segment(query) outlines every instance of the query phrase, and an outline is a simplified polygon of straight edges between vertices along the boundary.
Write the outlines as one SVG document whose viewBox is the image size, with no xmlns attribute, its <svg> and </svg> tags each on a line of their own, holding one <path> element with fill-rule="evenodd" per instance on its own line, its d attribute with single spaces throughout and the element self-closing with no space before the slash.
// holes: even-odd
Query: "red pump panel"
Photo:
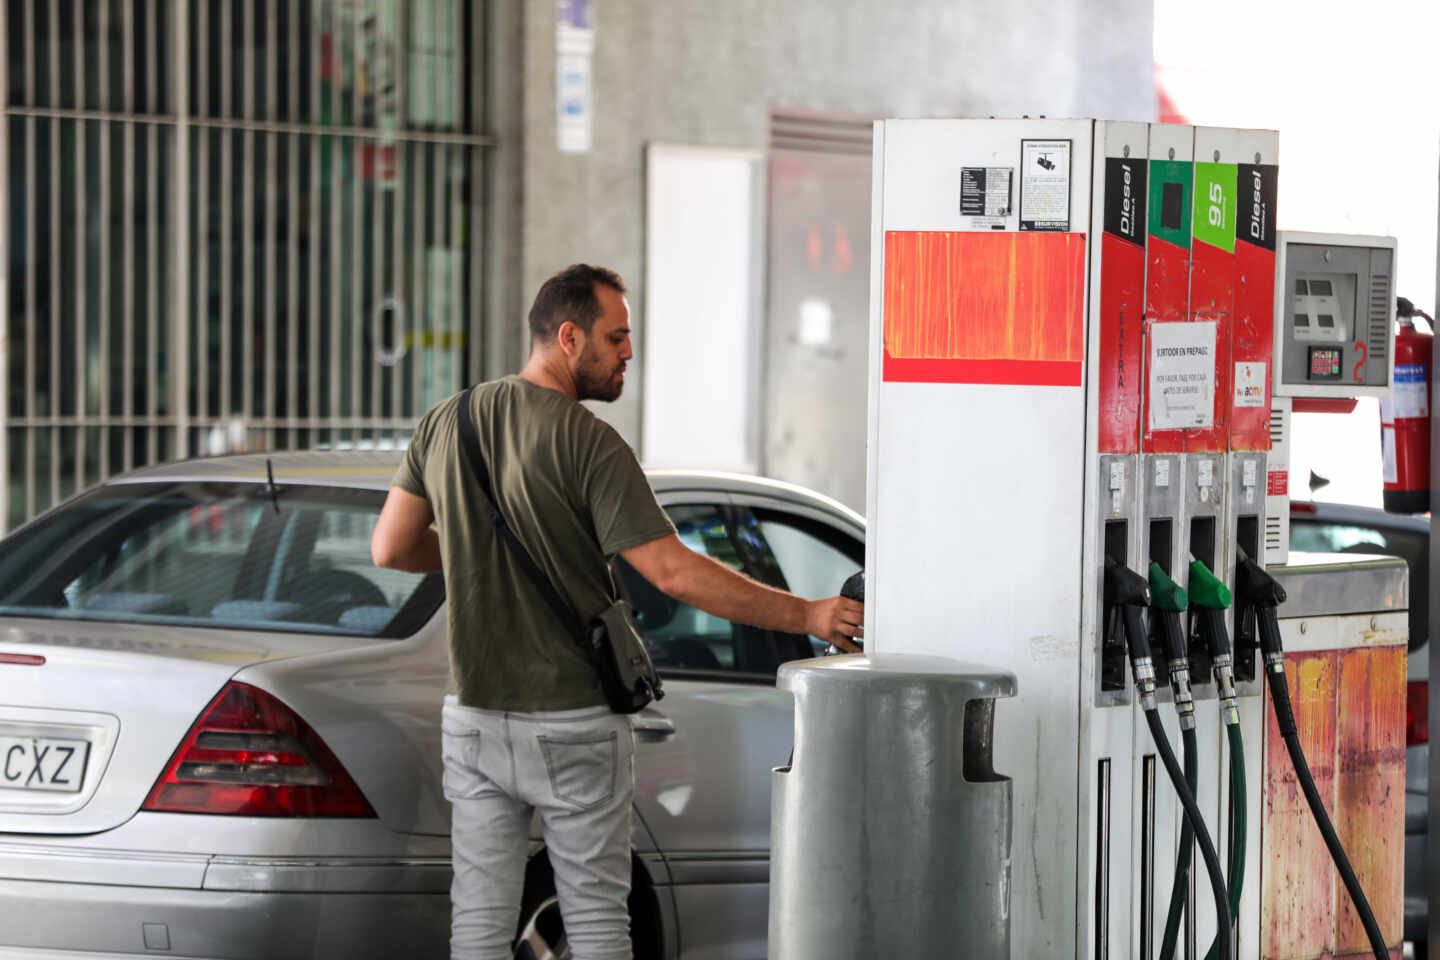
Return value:
<svg viewBox="0 0 1440 960">
<path fill-rule="evenodd" d="M 1238 166 L 1237 185 L 1238 215 L 1236 229 L 1235 260 L 1238 273 L 1235 289 L 1235 307 L 1231 333 L 1231 355 L 1233 382 L 1230 421 L 1230 449 L 1267 452 L 1270 448 L 1270 418 L 1273 353 L 1276 240 L 1275 224 L 1278 166 L 1243 164 Z"/>
<path fill-rule="evenodd" d="M 1145 335 L 1148 343 L 1156 324 L 1187 320 L 1189 298 L 1191 193 L 1193 186 L 1193 164 L 1187 161 L 1152 160 L 1150 164 L 1146 259 Z M 1147 453 L 1184 453 L 1183 433 L 1176 430 L 1151 430 L 1150 409 L 1159 399 L 1150 395 L 1148 382 L 1143 389 L 1145 404 L 1143 427 L 1143 450 Z"/>
<path fill-rule="evenodd" d="M 1101 242 L 1100 303 L 1100 334 L 1098 376 L 1099 418 L 1098 449 L 1101 454 L 1130 454 L 1139 453 L 1145 280 L 1146 190 L 1148 161 L 1143 158 L 1107 158 L 1105 162 L 1104 230 Z"/>
</svg>

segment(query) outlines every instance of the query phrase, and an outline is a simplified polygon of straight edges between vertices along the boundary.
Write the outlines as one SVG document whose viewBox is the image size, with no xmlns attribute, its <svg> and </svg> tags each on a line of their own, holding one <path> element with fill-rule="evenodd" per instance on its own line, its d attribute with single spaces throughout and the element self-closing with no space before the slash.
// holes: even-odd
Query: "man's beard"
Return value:
<svg viewBox="0 0 1440 960">
<path fill-rule="evenodd" d="M 582 353 L 575 371 L 575 382 L 578 399 L 611 402 L 619 398 L 623 389 L 623 379 L 616 377 L 623 365 L 606 369 L 600 359 L 587 344 Z"/>
</svg>

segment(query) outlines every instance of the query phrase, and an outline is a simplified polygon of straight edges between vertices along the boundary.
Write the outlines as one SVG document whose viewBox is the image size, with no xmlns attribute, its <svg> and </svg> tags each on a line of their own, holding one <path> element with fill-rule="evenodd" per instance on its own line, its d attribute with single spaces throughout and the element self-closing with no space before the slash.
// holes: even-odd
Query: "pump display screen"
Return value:
<svg viewBox="0 0 1440 960">
<path fill-rule="evenodd" d="M 1292 296 L 1293 308 L 1293 335 L 1297 341 L 1314 341 L 1343 343 L 1349 340 L 1351 331 L 1354 327 L 1354 309 L 1357 278 L 1352 274 L 1312 274 L 1296 278 Z"/>
<path fill-rule="evenodd" d="M 1341 347 L 1326 347 L 1310 346 L 1309 351 L 1309 380 L 1337 381 L 1341 379 L 1343 352 Z"/>
</svg>

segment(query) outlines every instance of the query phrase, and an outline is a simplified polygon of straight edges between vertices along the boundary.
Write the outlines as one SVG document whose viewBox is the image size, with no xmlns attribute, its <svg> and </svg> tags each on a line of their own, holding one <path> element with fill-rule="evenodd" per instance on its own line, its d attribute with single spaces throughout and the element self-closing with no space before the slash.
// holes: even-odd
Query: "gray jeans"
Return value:
<svg viewBox="0 0 1440 960">
<path fill-rule="evenodd" d="M 518 922 L 533 813 L 539 811 L 566 934 L 575 960 L 632 960 L 627 903 L 631 877 L 630 857 L 634 738 L 628 718 L 602 707 L 550 713 L 506 713 L 461 707 L 453 696 L 446 698 L 442 716 L 445 795 L 452 805 L 452 958 L 471 960 L 509 960 Z"/>
</svg>

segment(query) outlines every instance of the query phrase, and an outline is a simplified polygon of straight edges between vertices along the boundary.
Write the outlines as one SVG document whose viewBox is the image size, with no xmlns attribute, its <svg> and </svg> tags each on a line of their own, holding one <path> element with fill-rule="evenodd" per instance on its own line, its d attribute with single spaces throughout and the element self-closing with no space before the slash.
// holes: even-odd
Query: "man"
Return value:
<svg viewBox="0 0 1440 960">
<path fill-rule="evenodd" d="M 377 565 L 418 572 L 444 571 L 447 588 L 452 686 L 443 709 L 444 786 L 453 809 L 452 957 L 506 960 L 517 928 L 531 817 L 540 811 L 564 924 L 575 960 L 631 958 L 628 913 L 634 739 L 626 716 L 610 713 L 591 664 L 497 535 L 485 497 L 460 449 L 455 397 L 432 408 L 419 423 L 373 534 L 372 553 Z M 522 373 L 476 387 L 469 402 L 501 513 L 536 562 L 586 621 L 613 601 L 605 557 L 619 554 L 661 591 L 721 618 L 819 638 L 853 650 L 850 638 L 863 636 L 863 606 L 840 596 L 811 602 L 758 583 L 684 546 L 654 497 L 632 451 L 614 430 L 577 401 L 618 399 L 631 349 L 626 287 L 613 271 L 581 264 L 561 272 L 542 285 L 530 313 L 531 353 Z"/>
</svg>

